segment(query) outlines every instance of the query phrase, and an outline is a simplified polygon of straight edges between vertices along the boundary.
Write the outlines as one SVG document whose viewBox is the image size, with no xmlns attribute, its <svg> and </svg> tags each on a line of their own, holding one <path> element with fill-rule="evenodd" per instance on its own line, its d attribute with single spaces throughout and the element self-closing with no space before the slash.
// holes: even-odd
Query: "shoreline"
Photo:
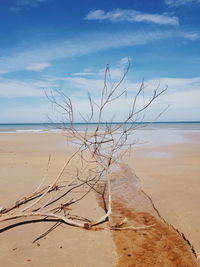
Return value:
<svg viewBox="0 0 200 267">
<path fill-rule="evenodd" d="M 0 133 L 21 132 L 37 132 L 41 133 L 46 132 L 62 132 L 63 130 L 63 126 L 67 127 L 68 125 L 67 123 L 63 125 L 62 123 L 0 123 Z M 129 123 L 125 124 L 128 126 L 133 125 L 140 131 L 147 130 L 151 130 L 155 131 L 160 130 L 172 130 L 172 131 L 176 130 L 180 131 L 189 130 L 195 130 L 200 131 L 200 121 L 189 121 L 161 122 L 155 121 L 157 122 L 141 122 Z M 73 124 L 75 128 L 79 131 L 84 131 L 84 129 L 88 128 L 89 132 L 95 130 L 97 123 L 93 122 L 94 123 L 75 123 Z M 113 122 L 109 124 L 113 126 L 115 125 L 119 125 L 122 123 L 120 122 Z M 101 124 L 100 122 L 100 127 L 104 128 L 107 124 L 106 122 L 102 122 Z"/>
</svg>

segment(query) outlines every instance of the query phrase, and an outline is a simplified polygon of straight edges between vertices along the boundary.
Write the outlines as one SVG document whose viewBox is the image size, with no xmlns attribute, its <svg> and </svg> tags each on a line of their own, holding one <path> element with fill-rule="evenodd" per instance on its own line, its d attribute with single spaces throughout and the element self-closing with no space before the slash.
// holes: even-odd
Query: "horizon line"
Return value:
<svg viewBox="0 0 200 267">
<path fill-rule="evenodd" d="M 182 121 L 157 121 L 151 122 L 153 121 L 147 121 L 142 122 L 140 121 L 132 122 L 128 122 L 125 124 L 130 124 L 139 123 L 143 124 L 148 123 L 148 124 L 159 123 L 200 123 L 200 120 L 196 120 L 184 121 L 180 120 Z M 20 122 L 2 123 L 0 121 L 0 125 L 4 125 L 25 124 L 71 124 L 70 122 Z M 73 124 L 119 124 L 124 122 L 117 121 L 115 122 L 99 122 L 101 123 L 95 122 L 74 122 Z"/>
</svg>

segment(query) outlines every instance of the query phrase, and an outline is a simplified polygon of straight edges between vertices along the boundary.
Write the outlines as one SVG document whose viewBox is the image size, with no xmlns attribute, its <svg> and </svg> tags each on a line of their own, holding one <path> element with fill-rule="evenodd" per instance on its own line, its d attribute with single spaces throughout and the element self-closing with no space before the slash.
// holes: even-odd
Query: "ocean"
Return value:
<svg viewBox="0 0 200 267">
<path fill-rule="evenodd" d="M 65 125 L 67 128 L 68 124 L 64 125 L 59 123 L 53 123 L 55 124 L 49 123 L 13 123 L 9 124 L 0 124 L 0 133 L 29 133 L 33 132 L 37 133 L 54 132 L 59 132 L 63 130 L 64 130 Z M 145 123 L 145 122 L 137 124 L 135 125 L 141 126 L 142 131 L 143 130 L 179 130 L 188 131 L 186 130 L 193 131 L 200 130 L 200 121 L 191 122 L 193 121 L 189 122 L 163 122 Z M 89 132 L 95 129 L 97 125 L 96 123 L 92 123 L 88 124 L 84 123 L 75 123 L 74 125 L 77 130 L 80 131 L 84 131 L 87 127 Z M 106 124 L 102 122 L 101 126 L 102 130 Z M 115 122 L 117 123 L 112 123 L 113 127 L 114 126 L 120 123 Z"/>
</svg>

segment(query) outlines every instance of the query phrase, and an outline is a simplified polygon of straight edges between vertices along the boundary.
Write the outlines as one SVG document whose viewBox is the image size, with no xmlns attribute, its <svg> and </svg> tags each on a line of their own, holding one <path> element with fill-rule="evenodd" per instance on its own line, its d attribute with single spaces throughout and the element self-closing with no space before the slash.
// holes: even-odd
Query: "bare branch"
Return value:
<svg viewBox="0 0 200 267">
<path fill-rule="evenodd" d="M 0 222 L 9 221 L 19 218 L 24 218 L 34 216 L 45 218 L 53 218 L 59 222 L 63 222 L 73 226 L 89 229 L 94 226 L 109 219 L 112 212 L 112 202 L 111 181 L 112 167 L 131 149 L 134 144 L 129 138 L 136 130 L 144 127 L 144 113 L 160 95 L 166 91 L 167 87 L 160 90 L 160 83 L 157 85 L 148 101 L 145 103 L 144 93 L 145 85 L 143 80 L 135 95 L 131 99 L 130 109 L 124 120 L 118 123 L 114 123 L 115 114 L 109 114 L 111 119 L 105 122 L 102 121 L 105 110 L 114 102 L 124 96 L 128 97 L 128 92 L 126 88 L 121 89 L 130 67 L 130 60 L 119 81 L 111 82 L 110 68 L 109 65 L 106 66 L 104 75 L 103 86 L 99 97 L 99 101 L 94 100 L 91 94 L 88 92 L 89 114 L 84 115 L 80 112 L 82 119 L 86 124 L 86 128 L 82 131 L 76 128 L 75 117 L 75 111 L 79 107 L 74 106 L 70 97 L 60 90 L 44 90 L 45 95 L 52 105 L 62 117 L 60 121 L 63 127 L 64 133 L 68 141 L 76 147 L 75 151 L 65 162 L 63 166 L 57 175 L 49 185 L 44 186 L 44 181 L 47 182 L 47 176 L 51 161 L 51 157 L 49 157 L 45 175 L 38 187 L 33 193 L 23 198 L 6 208 L 1 208 L 0 213 Z M 68 212 L 73 210 L 73 205 L 77 205 L 93 191 L 102 196 L 105 212 L 99 219 L 91 221 L 78 215 L 73 215 Z M 140 230 L 147 229 L 155 225 L 137 227 L 129 226 L 122 227 L 123 222 L 110 228 L 113 230 Z M 96 117 L 95 130 L 90 130 L 90 124 Z M 142 105 L 137 110 L 138 99 L 142 97 Z M 98 186 L 103 183 L 104 187 L 103 193 L 98 190 Z M 155 118 L 157 119 L 166 109 L 166 108 Z M 54 226 L 48 230 L 45 234 L 54 229 Z M 104 197 L 106 191 L 106 199 Z"/>
</svg>

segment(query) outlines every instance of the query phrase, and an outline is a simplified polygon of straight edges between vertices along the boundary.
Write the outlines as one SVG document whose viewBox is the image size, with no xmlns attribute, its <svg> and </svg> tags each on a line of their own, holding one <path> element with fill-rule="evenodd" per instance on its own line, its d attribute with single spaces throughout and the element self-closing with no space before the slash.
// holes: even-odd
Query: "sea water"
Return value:
<svg viewBox="0 0 200 267">
<path fill-rule="evenodd" d="M 156 146 L 172 144 L 178 144 L 187 142 L 187 133 L 191 133 L 200 132 L 200 122 L 155 122 L 153 123 L 138 123 L 132 124 L 136 126 L 136 130 L 133 130 L 126 143 L 133 144 L 136 146 Z M 19 133 L 56 133 L 65 132 L 66 128 L 70 126 L 69 124 L 65 124 L 55 123 L 54 124 L 48 123 L 16 123 L 14 124 L 0 124 L 0 133 Z M 74 123 L 75 130 L 82 132 L 86 130 L 90 132 L 94 131 L 97 127 L 97 123 Z M 112 128 L 117 128 L 121 123 L 114 123 L 110 124 L 102 123 L 100 125 L 100 130 L 103 131 L 108 125 Z M 130 123 L 124 126 L 130 127 L 131 125 Z M 115 135 L 116 141 L 118 136 L 116 132 Z"/>
<path fill-rule="evenodd" d="M 21 133 L 26 132 L 57 132 L 62 131 L 66 128 L 70 126 L 70 124 L 52 123 L 7 123 L 1 124 L 0 122 L 0 132 L 17 132 Z M 200 129 L 200 121 L 196 121 L 194 122 L 163 122 L 145 123 L 147 122 L 141 123 L 135 123 L 136 127 L 137 125 L 139 129 L 145 130 L 174 130 L 193 131 L 197 130 L 198 132 Z M 92 131 L 96 128 L 97 124 L 98 123 L 74 123 L 74 127 L 79 131 L 84 131 L 86 128 L 88 131 Z M 104 123 L 101 123 L 99 127 L 103 129 L 108 124 Z M 120 122 L 117 122 L 109 124 L 114 127 L 120 124 Z M 126 125 L 129 127 L 130 123 Z"/>
</svg>

